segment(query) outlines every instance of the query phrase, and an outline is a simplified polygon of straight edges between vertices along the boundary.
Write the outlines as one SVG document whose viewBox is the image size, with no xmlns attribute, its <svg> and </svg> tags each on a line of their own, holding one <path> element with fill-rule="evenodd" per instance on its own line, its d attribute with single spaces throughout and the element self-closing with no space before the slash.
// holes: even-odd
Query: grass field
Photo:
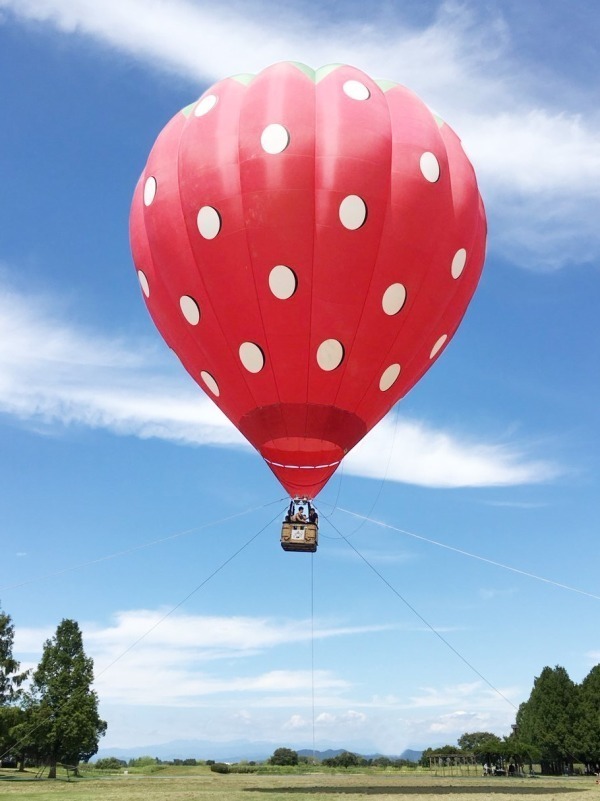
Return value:
<svg viewBox="0 0 600 801">
<path fill-rule="evenodd" d="M 170 769 L 151 775 L 136 774 L 107 776 L 96 775 L 68 781 L 61 775 L 57 781 L 36 780 L 34 772 L 19 776 L 13 771 L 0 771 L 0 797 L 9 801 L 118 801 L 284 801 L 397 801 L 404 796 L 409 796 L 411 801 L 431 801 L 437 797 L 447 797 L 449 801 L 507 801 L 529 797 L 533 801 L 600 801 L 600 788 L 594 777 L 550 778 L 517 778 L 499 777 L 445 778 L 395 773 L 356 773 L 268 775 L 215 774 L 205 769 L 187 770 Z"/>
</svg>

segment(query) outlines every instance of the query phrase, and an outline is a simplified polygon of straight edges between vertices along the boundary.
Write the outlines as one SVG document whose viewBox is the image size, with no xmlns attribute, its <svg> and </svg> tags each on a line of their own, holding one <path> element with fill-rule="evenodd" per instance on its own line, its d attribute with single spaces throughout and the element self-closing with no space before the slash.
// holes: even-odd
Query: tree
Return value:
<svg viewBox="0 0 600 801">
<path fill-rule="evenodd" d="M 458 744 L 462 751 L 474 754 L 480 762 L 493 765 L 503 758 L 504 754 L 504 744 L 498 736 L 489 732 L 464 733 L 458 740 Z"/>
<path fill-rule="evenodd" d="M 275 750 L 273 754 L 269 759 L 269 764 L 273 765 L 288 766 L 293 766 L 298 765 L 299 758 L 297 752 L 289 748 L 283 747 Z"/>
<path fill-rule="evenodd" d="M 452 756 L 457 754 L 457 746 L 449 745 L 445 745 L 437 748 L 428 748 L 423 751 L 421 756 L 420 763 L 423 767 L 430 767 L 430 758 L 442 758 Z"/>
<path fill-rule="evenodd" d="M 342 767 L 346 768 L 351 767 L 355 767 L 361 764 L 363 760 L 360 756 L 352 752 L 344 751 L 334 757 L 324 759 L 322 764 L 328 767 Z M 365 765 L 367 762 L 365 759 L 364 761 Z"/>
<path fill-rule="evenodd" d="M 15 728 L 23 718 L 23 711 L 16 705 L 22 694 L 21 685 L 28 675 L 28 671 L 20 672 L 20 663 L 13 657 L 14 629 L 11 618 L 0 609 L 0 758 L 11 753 L 16 757 L 15 751 L 18 747 L 18 738 L 14 736 Z"/>
<path fill-rule="evenodd" d="M 28 671 L 19 673 L 20 666 L 19 662 L 13 658 L 14 628 L 10 617 L 0 609 L 0 707 L 8 706 L 18 699 L 20 692 L 20 686 L 27 677 Z"/>
<path fill-rule="evenodd" d="M 578 747 L 577 754 L 580 761 L 586 765 L 586 772 L 591 773 L 597 772 L 600 761 L 600 665 L 596 665 L 582 681 L 579 691 L 579 699 L 577 719 L 575 723 L 575 734 Z"/>
<path fill-rule="evenodd" d="M 34 673 L 30 697 L 31 724 L 29 739 L 38 752 L 50 765 L 49 778 L 56 778 L 56 762 L 77 766 L 81 760 L 86 761 L 97 752 L 99 739 L 105 732 L 108 724 L 99 718 L 97 694 L 91 688 L 93 680 L 93 660 L 85 655 L 81 632 L 75 620 L 64 619 L 57 628 L 55 636 L 45 643 L 41 660 Z"/>
<path fill-rule="evenodd" d="M 574 753 L 578 748 L 574 724 L 577 716 L 579 706 L 578 687 L 571 681 L 566 670 L 560 666 L 553 668 L 545 667 L 536 679 L 528 701 L 520 705 L 516 720 L 519 739 L 540 749 L 542 772 L 557 775 L 563 772 L 566 765 L 572 766 Z"/>
<path fill-rule="evenodd" d="M 383 756 L 378 756 L 372 759 L 371 764 L 375 767 L 387 768 L 392 765 L 392 761 L 389 757 Z"/>
<path fill-rule="evenodd" d="M 465 733 L 458 739 L 457 743 L 461 750 L 467 753 L 480 753 L 485 745 L 491 741 L 500 740 L 495 734 L 488 732 L 473 732 L 471 733 Z"/>
</svg>

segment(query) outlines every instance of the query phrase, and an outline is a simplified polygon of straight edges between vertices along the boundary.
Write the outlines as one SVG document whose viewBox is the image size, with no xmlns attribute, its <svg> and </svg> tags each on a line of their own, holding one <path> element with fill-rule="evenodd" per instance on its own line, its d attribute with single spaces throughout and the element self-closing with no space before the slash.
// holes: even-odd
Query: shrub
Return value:
<svg viewBox="0 0 600 801">
<path fill-rule="evenodd" d="M 226 774 L 230 772 L 230 766 L 224 763 L 217 763 L 210 764 L 210 770 L 219 773 Z"/>
<path fill-rule="evenodd" d="M 94 767 L 101 770 L 119 770 L 127 765 L 126 761 L 119 759 L 115 757 L 106 757 L 98 760 L 94 763 Z"/>
</svg>

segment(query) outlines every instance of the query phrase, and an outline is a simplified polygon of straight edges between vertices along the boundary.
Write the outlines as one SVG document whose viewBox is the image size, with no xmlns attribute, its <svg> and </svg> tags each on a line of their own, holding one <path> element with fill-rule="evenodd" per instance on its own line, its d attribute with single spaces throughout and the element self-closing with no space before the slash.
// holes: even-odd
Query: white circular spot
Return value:
<svg viewBox="0 0 600 801">
<path fill-rule="evenodd" d="M 434 183 L 438 181 L 440 176 L 440 165 L 435 155 L 430 152 L 424 152 L 420 158 L 420 168 L 423 175 L 427 181 Z"/>
<path fill-rule="evenodd" d="M 261 137 L 261 145 L 264 151 L 270 154 L 277 154 L 283 152 L 288 146 L 290 142 L 290 135 L 287 129 L 282 124 L 274 123 L 267 126 L 263 131 Z"/>
<path fill-rule="evenodd" d="M 146 274 L 142 270 L 138 270 L 138 279 L 142 290 L 147 299 L 150 295 L 150 290 L 148 280 Z"/>
<path fill-rule="evenodd" d="M 293 270 L 284 265 L 277 265 L 271 271 L 269 275 L 269 287 L 274 296 L 280 299 L 288 299 L 295 293 L 297 286 L 297 277 Z"/>
<path fill-rule="evenodd" d="M 205 371 L 201 371 L 200 375 L 203 381 L 208 388 L 217 398 L 220 394 L 219 386 L 214 378 L 209 372 Z"/>
<path fill-rule="evenodd" d="M 458 279 L 462 273 L 464 269 L 466 262 L 467 254 L 466 249 L 462 248 L 456 252 L 453 258 L 451 268 L 451 274 L 454 279 Z"/>
<path fill-rule="evenodd" d="M 197 118 L 203 116 L 209 112 L 214 108 L 218 101 L 218 97 L 212 94 L 206 96 L 199 101 L 194 110 L 194 114 Z"/>
<path fill-rule="evenodd" d="M 199 211 L 197 217 L 197 226 L 200 233 L 205 239 L 214 239 L 219 233 L 221 226 L 221 219 L 217 210 L 209 206 L 203 206 Z"/>
<path fill-rule="evenodd" d="M 200 308 L 194 299 L 190 296 L 185 295 L 180 298 L 180 307 L 183 314 L 188 323 L 195 326 L 199 323 L 201 314 L 200 313 Z"/>
<path fill-rule="evenodd" d="M 341 363 L 344 357 L 344 350 L 343 345 L 337 340 L 333 339 L 329 339 L 322 342 L 317 351 L 317 362 L 320 368 L 326 371 L 331 371 L 337 368 Z"/>
<path fill-rule="evenodd" d="M 355 80 L 348 80 L 343 85 L 343 90 L 346 95 L 352 99 L 361 101 L 366 100 L 370 97 L 370 92 L 367 86 L 365 86 L 362 82 Z"/>
<path fill-rule="evenodd" d="M 441 349 L 445 343 L 447 339 L 447 334 L 444 334 L 437 340 L 432 349 L 430 355 L 430 359 L 433 359 L 438 353 Z"/>
<path fill-rule="evenodd" d="M 367 208 L 363 199 L 356 195 L 348 195 L 341 203 L 339 209 L 339 217 L 342 224 L 349 230 L 358 230 L 364 223 L 367 216 Z"/>
<path fill-rule="evenodd" d="M 395 382 L 400 374 L 401 369 L 400 364 L 395 363 L 386 368 L 381 377 L 379 384 L 379 389 L 383 392 L 387 391 Z"/>
<path fill-rule="evenodd" d="M 157 183 L 156 179 L 152 175 L 146 179 L 144 186 L 143 195 L 144 206 L 149 206 L 151 205 L 155 197 L 157 189 Z"/>
<path fill-rule="evenodd" d="M 384 293 L 382 299 L 382 305 L 384 312 L 388 315 L 392 316 L 398 313 L 404 305 L 407 295 L 406 289 L 402 283 L 396 283 L 389 286 Z"/>
<path fill-rule="evenodd" d="M 265 362 L 264 354 L 261 348 L 253 342 L 243 342 L 239 348 L 239 357 L 244 367 L 251 373 L 258 373 L 263 369 Z"/>
</svg>

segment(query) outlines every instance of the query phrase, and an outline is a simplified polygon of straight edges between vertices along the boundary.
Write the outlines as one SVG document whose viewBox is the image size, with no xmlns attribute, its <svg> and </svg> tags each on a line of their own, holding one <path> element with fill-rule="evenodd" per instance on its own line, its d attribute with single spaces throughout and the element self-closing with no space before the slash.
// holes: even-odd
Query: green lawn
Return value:
<svg viewBox="0 0 600 801">
<path fill-rule="evenodd" d="M 131 772 L 127 775 L 97 776 L 66 781 L 64 775 L 55 781 L 35 780 L 33 772 L 19 775 L 12 771 L 0 770 L 0 796 L 8 801 L 119 801 L 284 801 L 398 801 L 403 796 L 410 796 L 412 801 L 427 801 L 447 795 L 449 801 L 488 801 L 495 796 L 500 801 L 528 797 L 542 801 L 600 801 L 600 788 L 593 777 L 520 779 L 503 777 L 475 778 L 440 778 L 391 772 L 336 773 L 324 774 L 257 775 L 215 774 L 204 768 L 168 768 L 149 775 Z"/>
</svg>

